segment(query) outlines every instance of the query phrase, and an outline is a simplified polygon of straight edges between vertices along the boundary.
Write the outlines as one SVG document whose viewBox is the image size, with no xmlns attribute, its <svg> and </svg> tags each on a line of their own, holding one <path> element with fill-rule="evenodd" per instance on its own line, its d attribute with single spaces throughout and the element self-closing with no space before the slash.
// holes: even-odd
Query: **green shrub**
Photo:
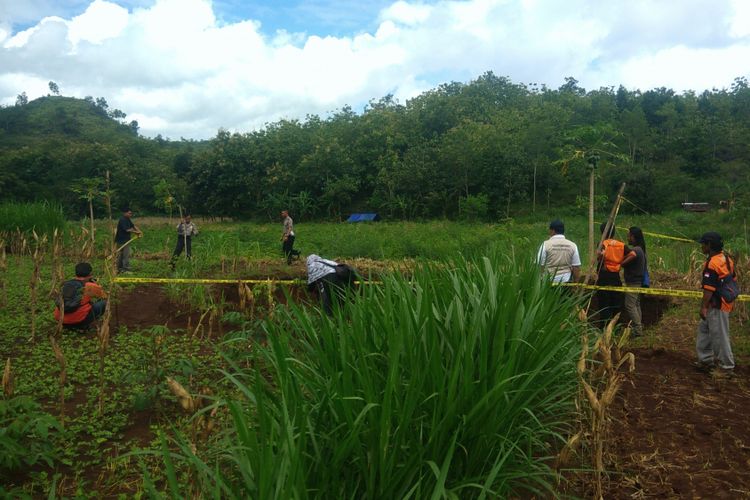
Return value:
<svg viewBox="0 0 750 500">
<path fill-rule="evenodd" d="M 41 411 L 40 406 L 27 396 L 19 396 L 9 399 L 0 399 L 0 447 L 3 451 L 0 455 L 0 473 L 18 471 L 21 467 L 31 466 L 41 461 L 52 467 L 55 457 L 51 440 L 53 432 L 62 430 L 59 424 L 54 417 L 45 412 Z"/>
<path fill-rule="evenodd" d="M 486 218 L 488 212 L 489 200 L 488 196 L 485 194 L 480 194 L 475 196 L 471 195 L 459 198 L 459 217 L 464 220 L 473 221 L 482 220 Z"/>
<path fill-rule="evenodd" d="M 6 232 L 7 233 L 19 231 L 30 234 L 32 231 L 36 231 L 38 235 L 46 234 L 51 237 L 55 229 L 62 231 L 66 225 L 66 221 L 61 207 L 45 202 L 37 202 L 35 203 L 3 203 L 0 207 L 0 233 Z"/>
</svg>

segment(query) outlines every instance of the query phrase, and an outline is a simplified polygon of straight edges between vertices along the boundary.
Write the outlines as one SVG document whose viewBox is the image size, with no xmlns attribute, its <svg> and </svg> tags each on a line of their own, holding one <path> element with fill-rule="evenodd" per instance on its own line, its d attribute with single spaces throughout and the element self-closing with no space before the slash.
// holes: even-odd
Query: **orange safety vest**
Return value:
<svg viewBox="0 0 750 500">
<path fill-rule="evenodd" d="M 619 272 L 621 267 L 621 263 L 624 258 L 624 243 L 614 239 L 608 239 L 603 241 L 603 254 L 602 258 L 604 267 L 611 272 Z"/>
</svg>

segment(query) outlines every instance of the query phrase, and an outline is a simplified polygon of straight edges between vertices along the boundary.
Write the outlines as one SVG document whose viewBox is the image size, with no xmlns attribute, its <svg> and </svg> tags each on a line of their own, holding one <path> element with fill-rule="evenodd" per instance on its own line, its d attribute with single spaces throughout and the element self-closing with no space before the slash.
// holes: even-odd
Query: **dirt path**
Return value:
<svg viewBox="0 0 750 500">
<path fill-rule="evenodd" d="M 636 356 L 636 371 L 628 384 L 623 385 L 612 410 L 610 451 L 608 469 L 613 470 L 605 498 L 750 498 L 750 367 L 740 361 L 733 378 L 729 380 L 696 371 L 690 364 L 694 359 L 694 334 L 698 323 L 696 315 L 678 313 L 665 318 L 641 344 L 649 345 L 632 349 Z"/>
</svg>

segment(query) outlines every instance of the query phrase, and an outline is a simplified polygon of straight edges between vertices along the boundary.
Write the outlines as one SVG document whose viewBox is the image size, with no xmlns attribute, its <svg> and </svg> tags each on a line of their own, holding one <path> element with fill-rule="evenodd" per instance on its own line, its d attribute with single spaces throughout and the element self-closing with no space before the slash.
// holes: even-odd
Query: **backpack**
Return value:
<svg viewBox="0 0 750 500">
<path fill-rule="evenodd" d="M 726 277 L 720 279 L 720 284 L 716 292 L 721 299 L 728 303 L 732 303 L 739 296 L 740 292 L 739 286 L 736 280 L 735 264 L 725 253 L 724 255 L 729 273 Z M 731 261 L 731 271 L 729 265 Z"/>
<path fill-rule="evenodd" d="M 65 281 L 62 286 L 62 308 L 60 302 L 60 298 L 55 299 L 57 306 L 63 310 L 65 314 L 73 313 L 81 306 L 81 302 L 83 295 L 84 284 L 81 280 L 71 280 Z"/>
<path fill-rule="evenodd" d="M 603 250 L 602 263 L 606 269 L 611 272 L 619 272 L 621 267 L 621 262 L 624 257 L 624 243 L 611 239 L 603 241 Z"/>
<path fill-rule="evenodd" d="M 650 288 L 650 278 L 649 274 L 648 269 L 645 269 L 642 283 L 642 287 L 645 288 Z"/>
</svg>

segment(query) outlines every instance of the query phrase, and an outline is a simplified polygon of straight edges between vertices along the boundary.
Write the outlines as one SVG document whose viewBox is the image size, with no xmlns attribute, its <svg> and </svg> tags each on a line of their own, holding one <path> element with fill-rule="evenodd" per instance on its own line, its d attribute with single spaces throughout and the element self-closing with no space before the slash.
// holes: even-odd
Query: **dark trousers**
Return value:
<svg viewBox="0 0 750 500">
<path fill-rule="evenodd" d="M 294 247 L 295 236 L 289 235 L 286 240 L 283 241 L 282 246 L 282 250 L 287 260 L 287 264 L 291 264 L 292 258 L 295 256 L 299 256 L 301 252 L 294 250 L 293 245 Z"/>
<path fill-rule="evenodd" d="M 175 260 L 182 252 L 185 248 L 187 257 L 189 260 L 192 256 L 191 247 L 191 236 L 186 236 L 188 237 L 178 235 L 176 246 L 174 251 L 172 259 Z"/>
<path fill-rule="evenodd" d="M 344 291 L 344 284 L 335 273 L 330 273 L 312 283 L 313 286 L 320 299 L 323 310 L 328 315 L 332 315 L 333 302 L 335 301 L 340 304 Z"/>
<path fill-rule="evenodd" d="M 622 293 L 613 291 L 598 290 L 596 294 L 598 304 L 600 325 L 603 329 L 620 310 L 622 302 Z M 603 286 L 623 286 L 618 272 L 617 273 L 605 270 L 600 270 L 596 284 Z"/>
<path fill-rule="evenodd" d="M 63 325 L 64 329 L 82 330 L 88 328 L 94 320 L 102 316 L 105 310 L 107 304 L 107 300 L 100 300 L 91 303 L 92 307 L 84 320 L 78 323 L 68 324 Z"/>
</svg>

